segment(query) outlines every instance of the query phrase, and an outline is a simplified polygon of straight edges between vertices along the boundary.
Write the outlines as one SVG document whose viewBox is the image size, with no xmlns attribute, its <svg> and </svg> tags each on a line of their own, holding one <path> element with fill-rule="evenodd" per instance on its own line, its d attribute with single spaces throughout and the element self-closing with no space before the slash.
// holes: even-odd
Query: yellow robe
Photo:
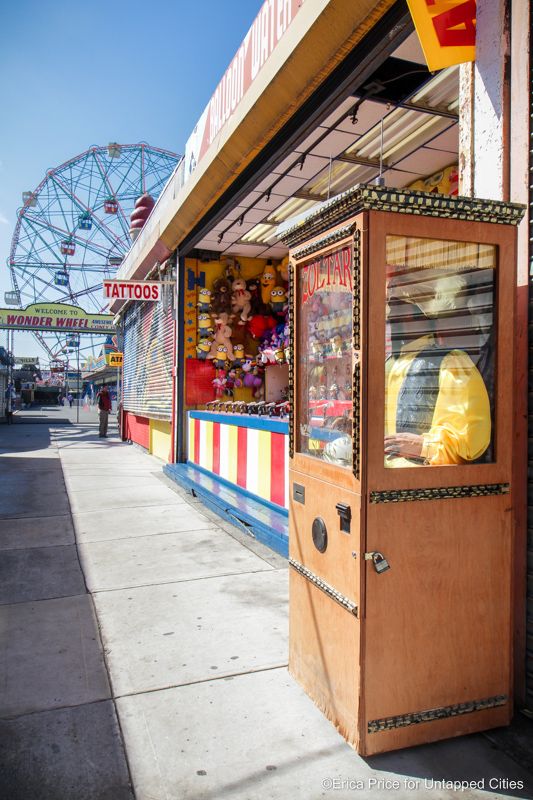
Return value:
<svg viewBox="0 0 533 800">
<path fill-rule="evenodd" d="M 439 376 L 439 391 L 430 430 L 423 434 L 424 441 L 421 456 L 428 465 L 443 465 L 467 463 L 478 459 L 489 446 L 491 433 L 490 403 L 484 380 L 469 356 L 463 350 L 452 350 L 442 360 Z M 418 353 L 430 346 L 434 340 L 432 336 L 424 336 L 406 345 L 398 357 L 388 368 L 385 413 L 385 435 L 395 434 L 398 396 L 410 366 Z M 403 458 L 385 456 L 385 464 L 389 467 L 413 467 L 413 463 Z"/>
</svg>

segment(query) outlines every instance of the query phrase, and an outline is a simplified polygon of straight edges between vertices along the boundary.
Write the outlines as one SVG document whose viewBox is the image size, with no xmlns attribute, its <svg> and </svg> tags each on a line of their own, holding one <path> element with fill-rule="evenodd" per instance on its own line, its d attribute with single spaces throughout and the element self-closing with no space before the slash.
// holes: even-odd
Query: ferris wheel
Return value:
<svg viewBox="0 0 533 800">
<path fill-rule="evenodd" d="M 127 145 L 112 143 L 104 147 L 93 147 L 48 172 L 36 190 L 22 193 L 23 207 L 19 210 L 8 262 L 13 288 L 20 308 L 39 302 L 66 303 L 79 306 L 89 313 L 101 313 L 106 310 L 102 295 L 102 280 L 113 277 L 131 244 L 130 216 L 137 201 L 151 207 L 180 160 L 178 155 L 143 143 Z M 66 345 L 58 334 L 38 333 L 37 338 L 53 359 Z M 94 349 L 93 337 L 87 336 L 87 344 Z"/>
</svg>

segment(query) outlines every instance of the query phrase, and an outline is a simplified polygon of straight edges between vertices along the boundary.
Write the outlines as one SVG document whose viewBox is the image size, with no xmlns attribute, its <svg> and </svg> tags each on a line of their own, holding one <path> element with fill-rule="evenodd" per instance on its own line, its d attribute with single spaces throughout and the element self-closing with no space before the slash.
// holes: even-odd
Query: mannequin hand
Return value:
<svg viewBox="0 0 533 800">
<path fill-rule="evenodd" d="M 397 434 L 385 436 L 384 445 L 384 450 L 386 455 L 397 456 L 402 456 L 408 458 L 420 458 L 424 441 L 423 436 L 409 433 L 397 433 Z"/>
</svg>

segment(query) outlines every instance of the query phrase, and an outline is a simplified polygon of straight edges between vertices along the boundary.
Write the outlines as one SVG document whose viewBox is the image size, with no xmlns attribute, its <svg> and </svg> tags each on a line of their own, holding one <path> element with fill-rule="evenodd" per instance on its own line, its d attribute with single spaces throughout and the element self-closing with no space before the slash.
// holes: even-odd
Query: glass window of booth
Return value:
<svg viewBox="0 0 533 800">
<path fill-rule="evenodd" d="M 297 268 L 297 299 L 298 329 L 296 368 L 298 372 L 298 428 L 296 432 L 296 448 L 298 452 L 343 467 L 352 467 L 352 434 L 353 414 L 352 391 L 353 356 L 352 343 L 353 307 L 352 246 L 346 245 L 331 253 L 318 257 Z"/>
<path fill-rule="evenodd" d="M 494 245 L 388 235 L 386 239 L 386 275 L 387 281 L 385 387 L 385 433 L 384 452 L 385 466 L 390 468 L 486 463 L 494 460 L 494 413 L 496 334 L 494 294 L 497 250 Z"/>
</svg>

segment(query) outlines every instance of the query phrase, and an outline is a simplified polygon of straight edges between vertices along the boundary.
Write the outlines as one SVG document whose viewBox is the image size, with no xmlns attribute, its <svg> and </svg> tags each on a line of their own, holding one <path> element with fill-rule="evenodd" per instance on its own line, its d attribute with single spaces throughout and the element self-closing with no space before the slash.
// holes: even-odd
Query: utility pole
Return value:
<svg viewBox="0 0 533 800">
<path fill-rule="evenodd" d="M 81 395 L 81 389 L 80 362 L 79 358 L 80 348 L 80 339 L 78 335 L 77 352 L 77 391 L 76 406 L 77 410 L 76 419 L 77 424 L 79 424 L 79 410 Z"/>
</svg>

